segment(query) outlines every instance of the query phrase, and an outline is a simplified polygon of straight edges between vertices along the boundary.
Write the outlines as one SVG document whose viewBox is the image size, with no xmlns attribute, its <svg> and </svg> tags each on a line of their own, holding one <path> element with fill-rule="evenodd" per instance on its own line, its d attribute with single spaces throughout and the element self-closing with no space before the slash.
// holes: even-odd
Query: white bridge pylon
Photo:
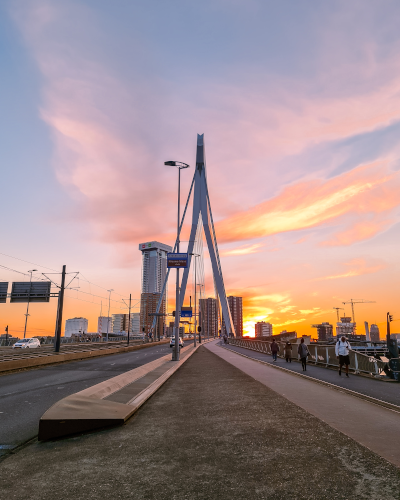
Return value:
<svg viewBox="0 0 400 500">
<path fill-rule="evenodd" d="M 188 249 L 188 267 L 184 269 L 181 285 L 179 310 L 181 310 L 184 301 L 186 289 L 192 257 L 200 216 L 202 217 L 204 231 L 211 262 L 215 287 L 221 307 L 222 316 L 229 336 L 236 336 L 226 295 L 214 226 L 207 184 L 206 169 L 204 134 L 200 135 L 198 133 L 197 139 L 196 168 L 194 178 L 194 185 L 193 206 L 192 223 Z"/>
<path fill-rule="evenodd" d="M 177 239 L 179 239 L 192 191 L 194 186 L 192 223 L 188 249 L 188 267 L 184 269 L 180 290 L 179 301 L 179 305 L 176 312 L 179 316 L 184 301 L 191 261 L 195 241 L 199 222 L 201 215 L 208 249 L 211 260 L 215 289 L 219 300 L 226 329 L 229 336 L 236 336 L 236 335 L 226 295 L 214 226 L 207 184 L 205 155 L 204 134 L 200 135 L 198 133 L 197 138 L 196 167 L 195 172 L 182 218 L 179 228 Z M 154 317 L 151 330 L 154 334 L 158 314 L 163 300 L 170 269 L 168 269 Z M 175 252 L 177 247 L 177 240 L 173 251 Z"/>
</svg>

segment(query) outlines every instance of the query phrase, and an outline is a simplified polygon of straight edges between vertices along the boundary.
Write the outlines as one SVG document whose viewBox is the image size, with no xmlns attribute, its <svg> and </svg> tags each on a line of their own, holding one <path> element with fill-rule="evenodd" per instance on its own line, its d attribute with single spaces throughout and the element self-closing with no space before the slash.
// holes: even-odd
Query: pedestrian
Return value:
<svg viewBox="0 0 400 500">
<path fill-rule="evenodd" d="M 349 350 L 351 350 L 350 344 L 343 335 L 337 342 L 335 347 L 335 351 L 336 355 L 339 360 L 339 374 L 341 377 L 342 366 L 345 365 L 346 367 L 346 377 L 349 377 L 349 367 L 350 363 Z"/>
<path fill-rule="evenodd" d="M 279 347 L 275 340 L 273 340 L 271 345 L 271 349 L 273 360 L 273 361 L 277 361 L 277 354 L 279 350 Z"/>
<path fill-rule="evenodd" d="M 227 342 L 227 340 L 228 338 L 226 334 L 224 334 L 223 338 L 225 345 Z"/>
<path fill-rule="evenodd" d="M 298 354 L 301 360 L 302 366 L 303 371 L 306 371 L 307 357 L 309 355 L 310 355 L 307 345 L 304 342 L 304 338 L 301 338 L 301 341 L 298 347 Z"/>
<path fill-rule="evenodd" d="M 291 362 L 292 344 L 288 341 L 287 341 L 284 349 L 286 362 L 290 362 L 291 364 Z"/>
</svg>

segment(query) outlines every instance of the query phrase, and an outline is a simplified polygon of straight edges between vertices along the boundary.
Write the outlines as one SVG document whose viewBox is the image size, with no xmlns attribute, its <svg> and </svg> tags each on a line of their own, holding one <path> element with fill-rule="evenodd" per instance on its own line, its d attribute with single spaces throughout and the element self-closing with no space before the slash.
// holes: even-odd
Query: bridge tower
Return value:
<svg viewBox="0 0 400 500">
<path fill-rule="evenodd" d="M 204 135 L 197 135 L 196 167 L 194 177 L 194 187 L 193 204 L 192 223 L 188 249 L 188 266 L 184 271 L 181 284 L 180 297 L 180 306 L 182 307 L 185 295 L 188 278 L 194 245 L 200 217 L 202 218 L 203 226 L 208 249 L 211 261 L 215 287 L 219 300 L 221 306 L 222 314 L 229 336 L 235 336 L 235 331 L 226 295 L 216 236 L 215 231 L 207 183 Z"/>
</svg>

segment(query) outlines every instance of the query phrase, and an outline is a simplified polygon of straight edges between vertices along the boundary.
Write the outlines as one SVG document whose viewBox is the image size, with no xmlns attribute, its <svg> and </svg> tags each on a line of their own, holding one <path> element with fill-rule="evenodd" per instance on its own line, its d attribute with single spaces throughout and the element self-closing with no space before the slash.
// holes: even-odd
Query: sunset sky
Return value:
<svg viewBox="0 0 400 500">
<path fill-rule="evenodd" d="M 120 299 L 140 296 L 141 260 L 138 243 L 155 240 L 173 245 L 176 228 L 177 171 L 163 163 L 171 159 L 189 163 L 192 167 L 182 172 L 182 204 L 186 199 L 194 171 L 197 133 L 205 134 L 208 183 L 227 294 L 244 297 L 245 331 L 253 334 L 255 321 L 271 321 L 275 334 L 284 329 L 315 335 L 314 323 L 336 321 L 335 308 L 351 298 L 375 302 L 356 306 L 356 320 L 361 334 L 364 322 L 377 323 L 383 333 L 387 310 L 399 321 L 400 167 L 400 7 L 399 1 L 236 0 L 172 1 L 74 0 L 4 0 L 0 6 L 1 109 L 0 120 L 1 162 L 1 210 L 0 281 L 24 281 L 28 270 L 37 269 L 33 276 L 58 272 L 65 263 L 69 272 L 79 272 L 78 290 L 67 290 L 64 319 L 80 316 L 89 318 L 89 331 L 96 331 L 100 308 L 107 315 L 107 289 L 114 289 L 110 313 L 127 312 Z M 27 336 L 55 332 L 56 298 L 49 304 L 31 304 Z M 11 332 L 20 336 L 24 325 L 25 304 L 0 304 L 0 331 L 8 324 Z M 206 261 L 206 295 L 213 294 L 211 270 Z M 174 281 L 169 284 L 170 305 L 173 309 Z M 400 323 L 394 321 L 392 331 L 400 331 Z"/>
</svg>

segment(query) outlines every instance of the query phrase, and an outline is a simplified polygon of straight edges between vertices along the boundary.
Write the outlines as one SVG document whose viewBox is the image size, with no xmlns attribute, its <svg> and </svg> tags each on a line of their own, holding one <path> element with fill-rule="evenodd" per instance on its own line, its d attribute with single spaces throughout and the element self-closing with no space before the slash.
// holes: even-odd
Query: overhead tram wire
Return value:
<svg viewBox="0 0 400 500">
<path fill-rule="evenodd" d="M 57 273 L 59 272 L 58 270 L 29 261 L 19 258 L 0 252 L 0 256 L 1 255 L 23 262 L 28 263 L 37 267 L 53 271 Z M 94 283 L 90 281 L 80 272 L 78 273 L 82 276 L 83 280 L 94 286 L 101 288 L 107 291 L 109 289 L 104 287 L 103 287 Z M 0 265 L 0 267 L 2 267 L 5 269 L 29 276 L 28 274 L 8 268 L 4 266 Z M 122 297 L 125 296 L 114 291 L 114 293 Z M 37 278 L 35 279 L 39 279 L 41 278 Z"/>
</svg>

